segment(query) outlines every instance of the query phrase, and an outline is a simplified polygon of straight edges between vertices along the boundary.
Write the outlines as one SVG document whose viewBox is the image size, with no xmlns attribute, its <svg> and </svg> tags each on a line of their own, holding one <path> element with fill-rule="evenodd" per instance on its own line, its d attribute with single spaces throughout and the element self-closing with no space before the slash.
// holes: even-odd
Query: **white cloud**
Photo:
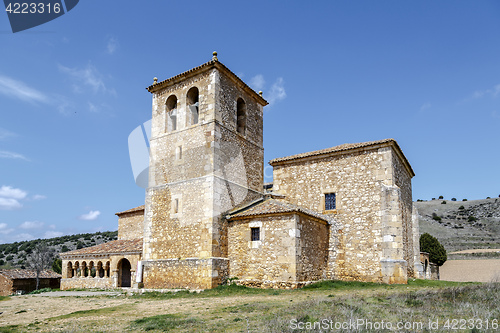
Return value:
<svg viewBox="0 0 500 333">
<path fill-rule="evenodd" d="M 500 93 L 500 84 L 498 84 L 493 87 L 489 89 L 474 92 L 472 97 L 477 99 L 478 98 L 482 98 L 486 96 L 497 97 Z"/>
<path fill-rule="evenodd" d="M 39 200 L 43 200 L 47 198 L 45 195 L 41 195 L 37 194 L 33 196 L 32 199 L 33 200 L 37 201 Z"/>
<path fill-rule="evenodd" d="M 96 220 L 101 213 L 101 212 L 97 210 L 98 211 L 92 211 L 92 209 L 89 213 L 80 215 L 78 218 L 81 220 L 92 221 L 92 220 Z"/>
<path fill-rule="evenodd" d="M 113 54 L 117 49 L 119 45 L 118 41 L 115 38 L 111 37 L 108 39 L 107 46 L 107 53 L 109 54 Z"/>
<path fill-rule="evenodd" d="M 16 98 L 24 101 L 31 102 L 35 102 L 48 103 L 50 99 L 43 93 L 33 88 L 29 87 L 26 83 L 6 76 L 0 75 L 0 93 L 10 97 Z"/>
<path fill-rule="evenodd" d="M 0 187 L 0 197 L 4 197 L 18 199 L 23 199 L 27 196 L 27 192 L 17 188 L 14 188 L 10 186 L 5 186 Z"/>
<path fill-rule="evenodd" d="M 21 241 L 30 240 L 34 239 L 34 236 L 30 234 L 26 233 L 20 233 L 22 234 L 18 234 L 12 237 L 13 241 Z"/>
<path fill-rule="evenodd" d="M 5 129 L 1 128 L 0 129 L 0 140 L 3 140 L 11 137 L 15 137 L 16 135 L 16 134 Z"/>
<path fill-rule="evenodd" d="M 420 110 L 421 112 L 426 110 L 430 108 L 431 106 L 431 104 L 430 103 L 427 103 L 423 104 L 420 108 Z"/>
<path fill-rule="evenodd" d="M 18 209 L 22 207 L 22 205 L 18 200 L 9 198 L 1 198 L 0 196 L 0 210 L 7 210 Z"/>
<path fill-rule="evenodd" d="M 10 233 L 15 230 L 12 228 L 8 228 L 8 225 L 5 223 L 0 223 L 0 234 L 6 235 Z"/>
<path fill-rule="evenodd" d="M 45 231 L 43 238 L 53 238 L 63 236 L 64 234 L 63 232 L 55 231 L 47 231 L 46 233 Z"/>
<path fill-rule="evenodd" d="M 85 68 L 81 69 L 77 68 L 69 68 L 59 64 L 59 70 L 64 73 L 68 74 L 76 80 L 76 82 L 73 87 L 76 92 L 81 93 L 85 92 L 84 91 L 81 85 L 89 87 L 95 94 L 99 91 L 106 92 L 113 94 L 117 93 L 112 89 L 108 89 L 105 84 L 102 75 L 93 65 L 89 64 Z"/>
<path fill-rule="evenodd" d="M 11 159 L 21 159 L 23 160 L 28 161 L 30 160 L 23 155 L 18 153 L 7 151 L 0 151 L 0 158 Z"/>
<path fill-rule="evenodd" d="M 262 74 L 259 74 L 250 79 L 250 85 L 256 92 L 263 90 L 263 89 L 265 85 L 265 80 Z"/>
<path fill-rule="evenodd" d="M 279 77 L 273 84 L 270 91 L 268 96 L 264 96 L 264 97 L 269 103 L 269 105 L 272 105 L 279 101 L 283 100 L 286 96 L 286 92 L 284 86 L 284 82 L 283 78 Z"/>
<path fill-rule="evenodd" d="M 19 225 L 19 228 L 27 230 L 32 229 L 39 229 L 43 227 L 44 225 L 44 223 L 39 221 L 26 221 Z"/>
</svg>

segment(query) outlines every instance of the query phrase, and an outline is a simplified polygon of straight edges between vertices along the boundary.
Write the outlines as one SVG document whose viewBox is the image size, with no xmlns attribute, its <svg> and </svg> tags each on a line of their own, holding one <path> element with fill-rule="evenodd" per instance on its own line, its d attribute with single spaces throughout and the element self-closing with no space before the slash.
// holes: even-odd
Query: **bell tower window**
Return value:
<svg viewBox="0 0 500 333">
<path fill-rule="evenodd" d="M 174 95 L 172 95 L 167 99 L 166 104 L 166 132 L 169 132 L 177 130 L 177 97 Z"/>
<path fill-rule="evenodd" d="M 243 99 L 239 98 L 237 101 L 237 132 L 243 135 L 245 135 L 246 129 L 246 105 Z"/>
<path fill-rule="evenodd" d="M 193 87 L 188 91 L 187 96 L 187 102 L 190 112 L 191 125 L 197 124 L 199 120 L 199 91 L 197 87 Z"/>
</svg>

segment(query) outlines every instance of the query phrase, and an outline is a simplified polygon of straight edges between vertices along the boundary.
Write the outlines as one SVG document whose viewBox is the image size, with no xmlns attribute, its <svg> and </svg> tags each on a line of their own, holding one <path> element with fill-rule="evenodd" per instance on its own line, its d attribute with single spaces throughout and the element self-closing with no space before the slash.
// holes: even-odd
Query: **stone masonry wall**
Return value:
<svg viewBox="0 0 500 333">
<path fill-rule="evenodd" d="M 113 278 L 100 278 L 84 277 L 82 278 L 65 278 L 61 279 L 61 290 L 74 289 L 74 288 L 91 289 L 111 289 L 117 287 L 113 283 Z"/>
<path fill-rule="evenodd" d="M 190 258 L 186 259 L 173 259 L 144 262 L 144 275 L 145 287 L 150 288 L 157 288 L 176 289 L 180 288 L 199 289 L 208 289 L 213 288 L 224 282 L 228 275 L 228 260 L 225 258 L 215 258 L 205 259 Z"/>
<path fill-rule="evenodd" d="M 319 222 L 301 214 L 289 214 L 264 217 L 257 217 L 241 220 L 230 221 L 228 235 L 229 243 L 230 277 L 238 277 L 236 283 L 251 286 L 265 287 L 292 288 L 302 285 L 306 282 L 319 280 L 324 276 L 328 254 L 328 227 L 324 222 Z M 260 241 L 251 241 L 251 227 L 260 227 Z"/>
<path fill-rule="evenodd" d="M 135 239 L 143 237 L 144 221 L 144 210 L 140 210 L 135 212 L 125 213 L 120 215 L 118 221 L 118 239 L 122 240 L 123 239 Z"/>
<path fill-rule="evenodd" d="M 402 238 L 397 240 L 386 236 L 386 231 L 390 229 L 384 227 L 382 220 L 384 213 L 382 206 L 384 186 L 395 186 L 393 160 L 390 147 L 367 147 L 337 154 L 281 163 L 274 165 L 273 182 L 273 191 L 285 195 L 287 201 L 321 212 L 335 214 L 342 233 L 330 233 L 330 241 L 329 278 L 337 278 L 347 280 L 357 280 L 381 282 L 385 280 L 381 265 L 381 260 L 388 253 L 390 261 L 402 259 L 392 250 L 393 245 L 403 247 Z M 335 211 L 324 211 L 324 193 L 336 193 L 336 202 L 337 206 Z M 391 202 L 395 200 L 395 204 L 399 206 L 402 199 L 391 197 Z M 401 215 L 400 209 L 395 213 L 391 218 Z M 392 224 L 401 226 L 402 221 L 396 221 Z M 408 196 L 406 185 L 404 195 Z M 382 251 L 389 247 L 390 251 Z M 404 183 L 408 180 L 401 178 Z M 338 248 L 333 250 L 332 245 Z"/>
<path fill-rule="evenodd" d="M 8 296 L 12 294 L 14 292 L 13 287 L 13 281 L 10 279 L 2 275 L 0 275 L 0 296 Z"/>
<path fill-rule="evenodd" d="M 392 163 L 394 170 L 393 170 L 395 185 L 399 187 L 401 192 L 401 205 L 403 224 L 403 253 L 404 255 L 403 259 L 407 261 L 408 277 L 414 277 L 414 267 L 415 263 L 414 258 L 413 229 L 412 211 L 413 207 L 411 176 L 403 165 L 400 159 L 397 155 L 395 151 L 392 151 Z"/>
<path fill-rule="evenodd" d="M 295 237 L 296 229 L 296 222 L 295 215 L 290 214 L 286 215 L 256 218 L 248 220 L 237 220 L 229 222 L 228 235 L 229 244 L 228 247 L 228 255 L 230 263 L 230 277 L 238 277 L 238 283 L 246 280 L 253 281 L 287 281 L 296 282 L 297 276 L 296 266 L 297 254 Z M 260 241 L 251 241 L 251 227 L 260 227 Z"/>
<path fill-rule="evenodd" d="M 297 215 L 297 238 L 298 242 L 297 265 L 297 281 L 317 281 L 326 277 L 326 272 L 328 257 L 329 234 L 331 230 L 327 224 L 323 222 L 313 220 L 302 215 Z"/>
<path fill-rule="evenodd" d="M 220 72 L 215 67 L 169 86 L 153 95 L 153 109 L 152 136 L 150 146 L 150 162 L 149 187 L 146 194 L 143 255 L 144 261 L 144 283 L 147 288 L 159 287 L 178 276 L 184 276 L 184 283 L 193 287 L 198 283 L 204 288 L 221 279 L 227 270 L 224 265 L 206 266 L 217 262 L 208 258 L 223 258 L 227 256 L 227 225 L 222 213 L 245 202 L 252 201 L 261 195 L 263 179 L 262 116 L 262 107 L 231 79 Z M 199 124 L 191 124 L 187 104 L 187 93 L 194 85 L 199 91 Z M 247 130 L 244 136 L 236 132 L 236 103 L 238 98 L 244 98 L 247 108 Z M 169 130 L 165 104 L 170 95 L 177 96 L 177 130 Z M 214 278 L 213 269 L 221 269 Z M 188 266 L 192 274 L 186 272 Z"/>
</svg>

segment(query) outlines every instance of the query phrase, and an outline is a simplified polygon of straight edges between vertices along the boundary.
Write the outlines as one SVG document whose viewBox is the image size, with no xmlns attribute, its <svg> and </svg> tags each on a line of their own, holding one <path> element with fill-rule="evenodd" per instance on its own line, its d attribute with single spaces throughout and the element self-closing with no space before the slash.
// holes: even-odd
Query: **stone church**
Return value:
<svg viewBox="0 0 500 333">
<path fill-rule="evenodd" d="M 234 278 L 237 284 L 268 288 L 296 288 L 321 279 L 355 280 L 388 283 L 406 283 L 408 278 L 421 276 L 418 223 L 413 211 L 411 182 L 414 172 L 398 144 L 392 139 L 336 146 L 331 148 L 274 159 L 269 162 L 273 169 L 273 183 L 264 184 L 263 109 L 267 104 L 261 92 L 257 93 L 217 59 L 216 52 L 209 62 L 163 81 L 156 80 L 147 89 L 152 95 L 152 123 L 150 144 L 149 180 L 144 206 L 117 213 L 119 226 L 118 240 L 61 254 L 63 265 L 61 289 L 127 287 L 208 289 Z"/>
</svg>

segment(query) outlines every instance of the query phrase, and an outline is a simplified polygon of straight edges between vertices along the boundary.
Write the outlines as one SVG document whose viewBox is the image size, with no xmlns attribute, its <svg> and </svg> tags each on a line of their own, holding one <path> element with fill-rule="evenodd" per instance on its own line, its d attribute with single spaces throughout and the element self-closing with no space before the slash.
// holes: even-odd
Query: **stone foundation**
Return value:
<svg viewBox="0 0 500 333">
<path fill-rule="evenodd" d="M 61 279 L 61 285 L 60 289 L 63 290 L 78 288 L 87 289 L 111 289 L 116 287 L 113 282 L 113 278 L 98 278 L 86 277 L 84 278 L 65 278 Z"/>
<path fill-rule="evenodd" d="M 217 286 L 227 280 L 229 267 L 229 261 L 225 258 L 211 258 L 205 259 L 191 258 L 185 259 L 172 259 L 149 261 L 143 261 L 144 269 L 143 277 L 144 288 L 156 288 L 177 289 L 181 288 L 194 289 L 209 289 Z"/>
</svg>

